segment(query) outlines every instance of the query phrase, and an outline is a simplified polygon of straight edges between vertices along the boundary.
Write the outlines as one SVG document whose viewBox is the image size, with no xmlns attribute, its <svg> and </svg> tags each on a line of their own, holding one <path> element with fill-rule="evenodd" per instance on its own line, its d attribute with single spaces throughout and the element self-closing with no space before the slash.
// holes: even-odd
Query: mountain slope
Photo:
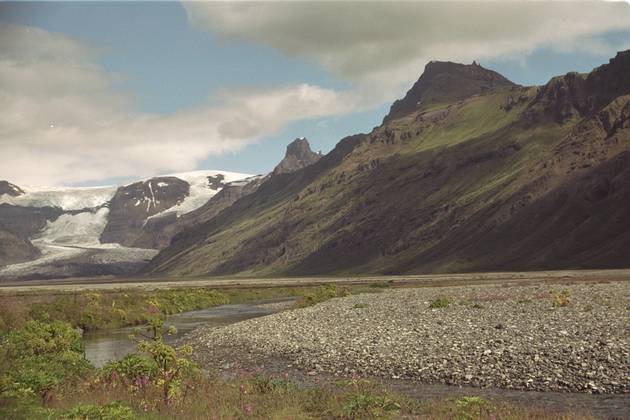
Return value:
<svg viewBox="0 0 630 420">
<path fill-rule="evenodd" d="M 21 238 L 14 234 L 1 224 L 0 225 L 0 267 L 9 264 L 13 264 L 23 262 L 37 257 L 39 254 L 38 250 L 27 240 Z"/>
<path fill-rule="evenodd" d="M 630 52 L 626 51 L 587 75 L 572 73 L 551 80 L 544 87 L 521 87 L 475 64 L 432 63 L 403 100 L 395 103 L 383 124 L 368 134 L 343 139 L 334 150 L 314 164 L 285 177 L 268 180 L 256 192 L 240 200 L 208 222 L 182 234 L 147 266 L 150 273 L 181 275 L 224 274 L 289 275 L 362 273 L 391 273 L 627 266 L 630 256 L 630 216 L 627 212 L 630 140 Z"/>
<path fill-rule="evenodd" d="M 61 187 L 20 187 L 5 181 L 0 182 L 0 223 L 3 229 L 0 239 L 0 257 L 5 264 L 13 264 L 0 270 L 0 277 L 22 278 L 37 277 L 63 277 L 81 275 L 110 274 L 126 274 L 136 272 L 155 254 L 158 242 L 165 246 L 169 243 L 172 236 L 167 232 L 157 239 L 158 232 L 150 229 L 152 218 L 167 220 L 174 224 L 188 214 L 203 206 L 228 183 L 248 176 L 229 172 L 204 170 L 157 177 L 122 186 L 73 188 Z"/>
</svg>

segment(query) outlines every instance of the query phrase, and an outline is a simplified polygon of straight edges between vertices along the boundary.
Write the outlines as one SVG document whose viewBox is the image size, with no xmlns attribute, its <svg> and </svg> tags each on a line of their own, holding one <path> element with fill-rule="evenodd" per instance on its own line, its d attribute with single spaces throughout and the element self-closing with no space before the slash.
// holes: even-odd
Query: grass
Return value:
<svg viewBox="0 0 630 420">
<path fill-rule="evenodd" d="M 322 286 L 315 287 L 226 290 L 220 291 L 204 288 L 124 292 L 13 296 L 14 308 L 24 305 L 21 312 L 14 315 L 26 323 L 24 329 L 9 324 L 9 333 L 0 334 L 0 380 L 0 418 L 23 419 L 199 419 L 231 418 L 278 419 L 341 419 L 406 418 L 450 419 L 495 418 L 508 419 L 537 418 L 546 419 L 567 418 L 531 408 L 524 408 L 498 401 L 486 400 L 476 396 L 418 400 L 399 395 L 366 379 L 355 377 L 332 383 L 325 381 L 306 384 L 291 381 L 287 373 L 276 376 L 244 374 L 229 380 L 208 373 L 204 374 L 189 362 L 191 354 L 173 349 L 166 344 L 150 342 L 140 347 L 146 350 L 99 369 L 77 362 L 75 355 L 82 355 L 80 336 L 70 323 L 51 319 L 77 300 L 76 307 L 93 314 L 96 307 L 105 312 L 116 308 L 155 321 L 165 314 L 208 304 L 232 303 L 286 296 L 302 296 L 300 305 L 310 304 L 354 292 L 376 291 L 371 286 L 344 287 Z M 50 319 L 44 322 L 29 320 L 29 316 L 45 309 Z M 90 319 L 80 309 L 65 316 L 76 321 Z M 123 321 L 106 317 L 94 323 L 95 327 Z M 444 297 L 431 303 L 445 308 L 450 302 Z M 172 380 L 175 371 L 179 372 L 176 382 Z M 6 314 L 3 310 L 0 314 L 7 323 Z M 368 306 L 357 303 L 356 308 Z"/>
<path fill-rule="evenodd" d="M 60 320 L 87 331 L 91 331 L 146 324 L 151 319 L 157 316 L 164 319 L 167 315 L 227 304 L 234 304 L 276 298 L 297 297 L 296 307 L 310 306 L 335 297 L 340 297 L 356 293 L 373 293 L 382 291 L 382 287 L 358 286 L 341 287 L 333 285 L 324 286 L 302 287 L 245 288 L 234 289 L 187 288 L 147 291 L 135 290 L 123 291 L 43 293 L 0 294 L 0 333 L 24 326 L 28 321 L 35 320 L 41 321 Z"/>
</svg>

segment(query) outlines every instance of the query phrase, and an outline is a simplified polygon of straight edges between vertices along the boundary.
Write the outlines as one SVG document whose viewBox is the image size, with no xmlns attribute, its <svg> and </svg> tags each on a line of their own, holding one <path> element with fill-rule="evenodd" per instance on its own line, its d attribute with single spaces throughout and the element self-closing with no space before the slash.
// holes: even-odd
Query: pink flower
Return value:
<svg viewBox="0 0 630 420">
<path fill-rule="evenodd" d="M 244 411 L 246 416 L 252 416 L 253 412 L 253 407 L 249 404 L 244 407 Z"/>
</svg>

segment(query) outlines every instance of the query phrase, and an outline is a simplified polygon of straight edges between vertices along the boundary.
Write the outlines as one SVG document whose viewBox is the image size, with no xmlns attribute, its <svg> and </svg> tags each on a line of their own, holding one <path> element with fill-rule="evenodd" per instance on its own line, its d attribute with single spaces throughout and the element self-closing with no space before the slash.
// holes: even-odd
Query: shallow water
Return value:
<svg viewBox="0 0 630 420">
<path fill-rule="evenodd" d="M 166 338 L 166 342 L 172 342 L 198 327 L 203 326 L 218 326 L 227 325 L 248 319 L 268 315 L 279 311 L 262 305 L 267 303 L 284 302 L 292 302 L 295 298 L 285 298 L 237 304 L 222 305 L 201 310 L 186 312 L 167 317 L 165 321 L 165 327 L 174 326 L 177 330 L 177 334 Z M 117 329 L 92 332 L 84 334 L 85 357 L 98 368 L 110 361 L 117 360 L 134 351 L 136 347 L 136 343 L 130 337 L 139 327 L 126 327 Z"/>
</svg>

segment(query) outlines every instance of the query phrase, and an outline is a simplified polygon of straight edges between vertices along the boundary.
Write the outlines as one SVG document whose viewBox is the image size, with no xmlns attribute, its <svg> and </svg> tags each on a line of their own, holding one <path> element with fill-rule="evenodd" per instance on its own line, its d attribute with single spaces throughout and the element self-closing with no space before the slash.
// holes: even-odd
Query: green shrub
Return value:
<svg viewBox="0 0 630 420">
<path fill-rule="evenodd" d="M 83 375 L 89 371 L 91 367 L 88 361 L 83 358 L 83 345 L 81 339 L 81 334 L 66 323 L 58 321 L 47 323 L 36 321 L 30 321 L 22 329 L 10 331 L 2 340 L 2 363 L 0 367 L 0 383 L 2 387 L 1 392 L 6 395 L 38 395 L 44 399 L 49 391 L 69 378 Z"/>
<path fill-rule="evenodd" d="M 434 300 L 430 303 L 429 307 L 433 309 L 445 308 L 449 306 L 450 302 L 447 298 L 443 297 L 441 297 Z"/>
<path fill-rule="evenodd" d="M 552 299 L 552 303 L 553 307 L 565 307 L 569 305 L 570 301 L 570 294 L 569 290 L 565 289 L 558 293 L 556 292 L 551 292 Z"/>
<path fill-rule="evenodd" d="M 368 304 L 362 303 L 358 303 L 353 306 L 354 309 L 360 309 L 367 308 L 368 306 Z"/>
<path fill-rule="evenodd" d="M 101 368 L 100 373 L 102 377 L 109 379 L 116 377 L 130 381 L 143 378 L 153 378 L 156 376 L 158 369 L 157 365 L 154 360 L 144 355 L 136 353 L 132 353 L 117 361 L 110 362 Z"/>
<path fill-rule="evenodd" d="M 338 287 L 334 285 L 325 285 L 317 287 L 313 290 L 306 293 L 297 301 L 296 305 L 299 307 L 305 307 L 314 305 L 328 300 L 337 297 L 343 297 L 348 295 L 349 293 L 347 289 L 342 287 Z"/>
</svg>

